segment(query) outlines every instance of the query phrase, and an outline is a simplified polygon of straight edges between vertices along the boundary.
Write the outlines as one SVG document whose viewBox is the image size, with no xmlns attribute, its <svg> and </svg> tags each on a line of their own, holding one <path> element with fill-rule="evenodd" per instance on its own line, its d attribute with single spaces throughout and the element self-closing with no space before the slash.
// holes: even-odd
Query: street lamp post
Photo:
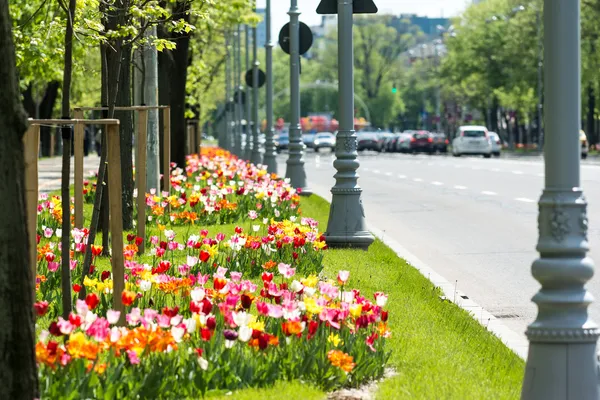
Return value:
<svg viewBox="0 0 600 400">
<path fill-rule="evenodd" d="M 262 159 L 259 146 L 259 128 L 258 105 L 259 68 L 260 62 L 259 64 L 257 53 L 257 27 L 252 27 L 253 41 L 253 72 L 252 76 L 253 88 L 253 119 L 254 123 L 253 128 L 253 143 L 251 155 L 251 162 L 257 165 L 261 163 Z"/>
<path fill-rule="evenodd" d="M 338 93 L 339 115 L 339 129 L 337 134 L 334 166 L 337 171 L 335 175 L 336 182 L 331 190 L 332 196 L 329 219 L 325 238 L 329 247 L 353 247 L 367 249 L 374 240 L 372 234 L 367 230 L 363 205 L 361 198 L 362 190 L 358 184 L 358 177 L 357 170 L 359 166 L 357 148 L 357 137 L 354 127 L 354 95 L 353 12 L 353 2 L 346 0 L 337 0 L 338 24 L 338 72 L 339 88 Z"/>
<path fill-rule="evenodd" d="M 530 345 L 521 398 L 525 400 L 547 400 L 560 399 L 595 400 L 599 399 L 596 343 L 600 334 L 599 327 L 588 317 L 588 306 L 594 299 L 584 286 L 593 275 L 594 263 L 586 254 L 589 250 L 588 233 L 587 204 L 580 186 L 580 162 L 579 125 L 581 105 L 580 56 L 580 5 L 578 0 L 545 0 L 544 13 L 545 107 L 546 137 L 544 149 L 545 165 L 545 188 L 540 198 L 538 223 L 539 237 L 537 249 L 541 256 L 532 264 L 532 274 L 541 285 L 541 290 L 532 298 L 538 307 L 538 316 L 526 331 Z"/>
<path fill-rule="evenodd" d="M 235 110 L 236 108 L 236 121 L 235 144 L 235 154 L 240 157 L 242 156 L 242 121 L 243 117 L 242 98 L 242 93 L 243 89 L 241 85 L 241 26 L 237 24 L 236 33 L 236 45 L 235 60 L 236 66 L 235 73 L 236 101 Z"/>
<path fill-rule="evenodd" d="M 226 150 L 231 150 L 232 121 L 231 108 L 231 96 L 232 91 L 231 78 L 231 67 L 232 61 L 230 45 L 230 35 L 228 31 L 226 34 L 226 49 L 227 53 L 226 62 L 226 126 L 225 135 L 224 146 Z"/>
<path fill-rule="evenodd" d="M 246 96 L 246 126 L 245 124 L 246 141 L 243 158 L 249 161 L 251 158 L 252 135 L 251 128 L 251 109 L 250 88 L 246 82 L 245 90 Z M 247 24 L 245 27 L 245 62 L 246 66 L 245 70 L 248 71 L 250 68 L 250 28 Z"/>
<path fill-rule="evenodd" d="M 286 177 L 290 179 L 290 183 L 294 188 L 299 189 L 301 194 L 307 196 L 313 193 L 307 187 L 307 183 L 306 172 L 304 166 L 304 145 L 302 141 L 302 135 L 300 121 L 300 59 L 299 42 L 300 38 L 299 29 L 299 17 L 300 13 L 297 6 L 297 0 L 291 0 L 291 5 L 288 13 L 290 17 L 289 29 L 290 49 L 290 100 L 291 114 L 289 132 L 289 155 L 287 160 Z"/>
<path fill-rule="evenodd" d="M 273 79 L 272 56 L 272 51 L 274 46 L 271 35 L 271 0 L 267 0 L 266 7 L 266 43 L 265 45 L 266 55 L 266 119 L 267 123 L 265 135 L 265 150 L 263 158 L 263 164 L 267 166 L 267 171 L 271 173 L 277 173 L 276 149 L 274 141 L 273 112 Z"/>
</svg>

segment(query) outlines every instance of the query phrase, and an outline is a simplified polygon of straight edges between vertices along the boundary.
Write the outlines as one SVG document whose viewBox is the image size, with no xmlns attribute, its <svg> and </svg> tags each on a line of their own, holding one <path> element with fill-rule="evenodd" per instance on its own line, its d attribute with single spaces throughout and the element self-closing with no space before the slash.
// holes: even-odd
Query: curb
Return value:
<svg viewBox="0 0 600 400">
<path fill-rule="evenodd" d="M 446 300 L 450 301 L 466 311 L 483 326 L 499 338 L 503 343 L 520 357 L 526 361 L 529 346 L 529 342 L 520 335 L 503 324 L 501 320 L 497 318 L 478 304 L 472 300 L 463 292 L 455 289 L 455 285 L 447 280 L 439 274 L 432 268 L 412 254 L 399 243 L 390 237 L 386 236 L 384 232 L 368 223 L 367 223 L 369 230 L 379 239 L 410 265 L 415 268 L 434 285 L 442 290 Z M 313 192 L 331 203 L 331 193 L 323 188 L 317 186 L 311 185 Z"/>
</svg>

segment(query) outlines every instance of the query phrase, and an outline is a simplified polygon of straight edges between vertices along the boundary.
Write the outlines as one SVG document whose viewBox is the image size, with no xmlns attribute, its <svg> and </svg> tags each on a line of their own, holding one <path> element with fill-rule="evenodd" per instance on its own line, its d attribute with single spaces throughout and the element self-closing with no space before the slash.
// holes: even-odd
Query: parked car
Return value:
<svg viewBox="0 0 600 400">
<path fill-rule="evenodd" d="M 394 138 L 395 134 L 393 133 L 386 132 L 379 134 L 378 141 L 379 151 L 388 151 L 388 146 L 390 141 Z"/>
<path fill-rule="evenodd" d="M 278 137 L 276 141 L 276 146 L 277 152 L 280 152 L 289 148 L 289 134 L 287 133 L 281 133 Z"/>
<path fill-rule="evenodd" d="M 332 134 L 328 132 L 323 132 L 317 134 L 313 142 L 313 147 L 316 153 L 321 149 L 328 148 L 332 151 L 335 151 L 336 137 Z"/>
<path fill-rule="evenodd" d="M 452 143 L 452 152 L 453 156 L 458 157 L 462 155 L 482 155 L 486 158 L 490 158 L 492 154 L 492 148 L 488 138 L 488 131 L 486 127 L 482 126 L 476 126 L 460 126 L 457 131 Z"/>
<path fill-rule="evenodd" d="M 390 152 L 398 152 L 398 143 L 403 134 L 401 133 L 394 133 L 392 137 L 390 137 L 386 143 L 386 147 L 385 151 Z"/>
<path fill-rule="evenodd" d="M 441 153 L 446 153 L 449 142 L 444 133 L 431 133 L 431 136 L 433 140 L 433 152 L 437 152 L 438 151 Z"/>
<path fill-rule="evenodd" d="M 581 157 L 582 159 L 586 159 L 588 155 L 589 150 L 589 146 L 586 134 L 583 130 L 580 130 L 579 139 L 580 137 L 581 149 Z"/>
<path fill-rule="evenodd" d="M 303 133 L 302 136 L 302 140 L 304 144 L 307 148 L 313 148 L 313 143 L 316 136 L 316 134 L 314 133 Z"/>
<path fill-rule="evenodd" d="M 491 147 L 493 156 L 499 157 L 501 153 L 502 146 L 502 142 L 500 136 L 495 132 L 488 132 L 488 137 Z"/>
<path fill-rule="evenodd" d="M 357 133 L 357 150 L 360 151 L 369 150 L 380 151 L 378 143 L 378 138 L 377 133 L 373 132 L 365 131 L 361 131 Z"/>
<path fill-rule="evenodd" d="M 414 132 L 415 131 L 406 131 L 402 133 L 401 133 L 398 138 L 396 144 L 395 151 L 403 153 L 405 153 L 409 152 L 410 148 L 410 140 Z"/>
<path fill-rule="evenodd" d="M 415 153 L 422 152 L 432 154 L 434 153 L 433 139 L 431 135 L 428 131 L 420 131 L 416 133 L 413 133 L 409 140 L 409 152 L 414 154 Z"/>
</svg>

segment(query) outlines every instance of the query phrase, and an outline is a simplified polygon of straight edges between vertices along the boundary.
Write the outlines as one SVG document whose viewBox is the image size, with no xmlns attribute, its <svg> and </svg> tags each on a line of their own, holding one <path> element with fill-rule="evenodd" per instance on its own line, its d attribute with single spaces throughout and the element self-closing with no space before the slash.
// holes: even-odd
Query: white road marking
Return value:
<svg viewBox="0 0 600 400">
<path fill-rule="evenodd" d="M 516 202 L 517 201 L 528 203 L 535 203 L 535 200 L 534 200 L 527 198 L 515 198 Z"/>
<path fill-rule="evenodd" d="M 500 169 L 498 168 L 493 168 L 492 171 L 495 172 L 500 172 Z"/>
<path fill-rule="evenodd" d="M 385 174 L 386 176 L 390 176 L 393 174 L 390 172 L 386 172 Z"/>
<path fill-rule="evenodd" d="M 407 177 L 404 175 L 398 175 L 397 177 L 400 179 L 404 179 Z"/>
<path fill-rule="evenodd" d="M 459 185 L 454 186 L 455 189 L 462 190 L 466 190 L 467 188 L 467 187 Z"/>
<path fill-rule="evenodd" d="M 486 195 L 493 196 L 497 195 L 497 193 L 490 191 L 482 191 L 481 194 Z"/>
<path fill-rule="evenodd" d="M 363 167 L 363 170 L 366 171 L 370 171 L 370 169 L 366 167 Z"/>
<path fill-rule="evenodd" d="M 380 172 L 379 170 L 374 170 L 373 172 L 377 174 L 381 173 Z"/>
<path fill-rule="evenodd" d="M 443 185 L 443 183 L 438 181 L 434 181 L 430 183 L 433 185 L 439 186 Z"/>
<path fill-rule="evenodd" d="M 421 182 L 424 181 L 420 178 L 414 178 L 413 181 L 416 182 Z"/>
<path fill-rule="evenodd" d="M 522 171 L 514 170 L 516 171 L 512 171 L 512 173 L 518 175 L 522 175 L 523 173 Z"/>
<path fill-rule="evenodd" d="M 542 173 L 539 173 L 535 175 L 539 177 L 543 177 L 546 176 Z"/>
<path fill-rule="evenodd" d="M 481 170 L 481 168 L 479 167 L 472 167 L 473 170 Z"/>
</svg>

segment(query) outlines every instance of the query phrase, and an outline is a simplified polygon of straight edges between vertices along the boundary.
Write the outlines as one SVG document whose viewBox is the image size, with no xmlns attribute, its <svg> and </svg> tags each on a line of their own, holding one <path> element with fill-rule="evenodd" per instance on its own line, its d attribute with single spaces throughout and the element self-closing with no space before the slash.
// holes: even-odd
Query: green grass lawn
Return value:
<svg viewBox="0 0 600 400">
<path fill-rule="evenodd" d="M 335 278 L 339 270 L 350 270 L 349 286 L 360 289 L 363 295 L 371 297 L 374 292 L 381 291 L 388 293 L 389 325 L 393 335 L 387 343 L 392 352 L 390 364 L 397 374 L 378 385 L 377 399 L 515 399 L 519 396 L 524 368 L 524 362 L 462 309 L 453 304 L 440 299 L 441 292 L 430 282 L 380 241 L 376 240 L 368 251 L 356 250 L 327 250 L 325 257 L 323 274 Z M 214 394 L 219 399 L 321 399 L 326 397 L 325 393 L 297 382 L 281 382 L 272 388 L 243 390 L 232 394 Z M 302 214 L 320 221 L 320 231 L 325 231 L 327 224 L 329 205 L 324 199 L 315 195 L 301 200 Z M 176 227 L 177 239 L 181 240 L 203 228 L 208 229 L 211 235 L 221 232 L 231 235 L 236 224 L 216 226 Z M 86 205 L 86 227 L 91 215 L 91 205 Z M 110 268 L 106 259 L 97 263 L 99 267 Z M 241 221 L 239 225 L 248 231 L 250 223 Z M 148 228 L 148 235 L 156 234 L 156 227 Z M 101 236 L 97 235 L 96 243 L 100 243 Z"/>
</svg>

